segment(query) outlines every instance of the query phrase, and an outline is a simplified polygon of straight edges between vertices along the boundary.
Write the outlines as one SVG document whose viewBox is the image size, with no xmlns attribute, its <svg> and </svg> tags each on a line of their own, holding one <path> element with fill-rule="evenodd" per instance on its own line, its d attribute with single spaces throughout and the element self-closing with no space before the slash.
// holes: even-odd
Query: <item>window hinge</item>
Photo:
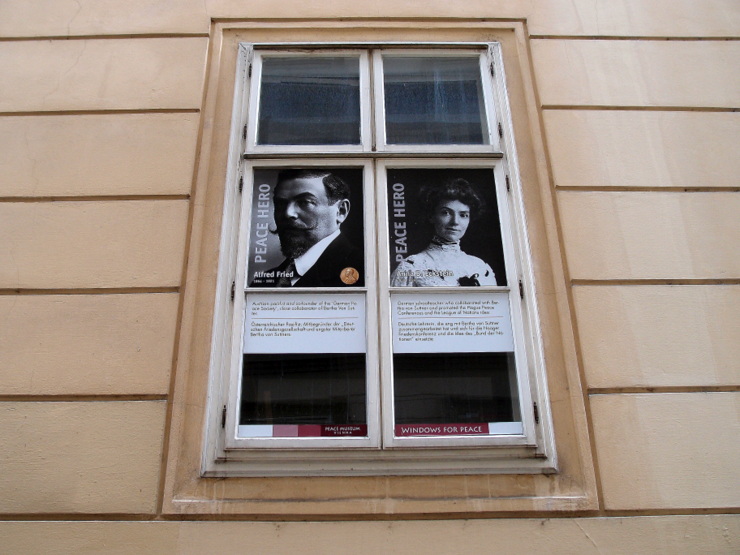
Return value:
<svg viewBox="0 0 740 555">
<path fill-rule="evenodd" d="M 503 131 L 502 124 L 499 122 L 497 126 L 498 130 L 498 134 L 501 139 L 503 139 Z"/>
<path fill-rule="evenodd" d="M 524 298 L 524 291 L 523 284 L 521 280 L 519 280 L 519 288 L 520 296 L 523 301 Z M 232 299 L 233 301 L 233 296 Z"/>
<path fill-rule="evenodd" d="M 495 70 L 493 62 L 491 62 L 489 68 L 490 66 L 490 72 L 493 78 L 494 76 L 495 78 Z"/>
<path fill-rule="evenodd" d="M 539 415 L 538 406 L 536 402 L 534 402 L 533 405 L 534 419 L 536 424 L 539 424 L 540 420 Z M 225 414 L 225 406 L 224 408 L 224 416 Z"/>
<path fill-rule="evenodd" d="M 241 194 L 243 190 L 243 176 L 240 176 L 238 186 L 238 192 Z"/>
<path fill-rule="evenodd" d="M 246 140 L 247 136 L 247 125 L 246 123 L 243 127 L 242 138 L 242 140 Z"/>
<path fill-rule="evenodd" d="M 506 175 L 505 178 L 505 180 L 507 192 L 510 192 L 511 190 L 510 179 L 508 175 Z"/>
<path fill-rule="evenodd" d="M 222 409 L 221 418 L 221 428 L 224 429 L 225 429 L 226 419 L 227 409 L 225 404 Z"/>
<path fill-rule="evenodd" d="M 230 294 L 230 298 L 232 302 L 234 301 L 235 297 L 235 281 L 232 281 Z"/>
<path fill-rule="evenodd" d="M 249 63 L 248 70 L 248 77 L 250 77 L 251 79 L 252 73 L 252 63 Z"/>
</svg>

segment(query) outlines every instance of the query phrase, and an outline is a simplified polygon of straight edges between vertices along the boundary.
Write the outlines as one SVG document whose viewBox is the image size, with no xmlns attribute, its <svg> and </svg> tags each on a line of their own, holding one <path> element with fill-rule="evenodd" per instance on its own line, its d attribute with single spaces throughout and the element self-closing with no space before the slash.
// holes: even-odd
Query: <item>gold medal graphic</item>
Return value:
<svg viewBox="0 0 740 555">
<path fill-rule="evenodd" d="M 357 282 L 359 278 L 359 272 L 355 268 L 351 267 L 346 267 L 341 271 L 340 276 L 341 281 L 345 284 L 351 285 Z"/>
</svg>

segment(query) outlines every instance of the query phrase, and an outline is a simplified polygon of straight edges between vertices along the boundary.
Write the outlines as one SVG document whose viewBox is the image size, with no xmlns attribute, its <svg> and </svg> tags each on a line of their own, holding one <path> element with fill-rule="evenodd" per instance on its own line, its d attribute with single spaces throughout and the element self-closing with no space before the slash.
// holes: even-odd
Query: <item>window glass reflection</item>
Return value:
<svg viewBox="0 0 740 555">
<path fill-rule="evenodd" d="M 415 353 L 394 355 L 394 403 L 396 424 L 443 424 L 454 423 L 485 424 L 520 420 L 516 387 L 515 363 L 513 353 Z"/>
<path fill-rule="evenodd" d="M 239 424 L 314 424 L 327 425 L 364 424 L 366 420 L 365 397 L 365 355 L 350 353 L 305 353 L 301 354 L 244 354 L 244 382 Z"/>
<path fill-rule="evenodd" d="M 359 57 L 299 57 L 266 57 L 263 61 L 259 108 L 258 136 L 257 143 L 263 145 L 279 145 L 360 144 L 360 112 Z"/>
<path fill-rule="evenodd" d="M 384 57 L 384 73 L 386 128 L 386 143 L 391 144 L 483 144 L 487 142 L 487 128 L 485 124 L 485 112 L 479 62 L 478 57 Z"/>
</svg>

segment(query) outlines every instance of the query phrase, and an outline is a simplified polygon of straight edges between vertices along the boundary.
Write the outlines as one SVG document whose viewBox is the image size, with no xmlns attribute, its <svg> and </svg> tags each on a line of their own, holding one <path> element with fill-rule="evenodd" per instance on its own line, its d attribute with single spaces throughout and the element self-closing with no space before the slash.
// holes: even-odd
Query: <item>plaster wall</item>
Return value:
<svg viewBox="0 0 740 555">
<path fill-rule="evenodd" d="M 0 532 L 9 553 L 197 553 L 242 551 L 247 537 L 255 552 L 459 553 L 480 552 L 740 552 L 738 457 L 740 329 L 738 191 L 740 8 L 735 0 L 561 0 L 377 1 L 372 3 L 214 0 L 7 1 L 0 3 L 0 313 Z M 386 515 L 333 522 L 225 522 L 218 514 L 202 515 L 207 522 L 191 522 L 163 511 L 173 395 L 187 261 L 202 138 L 211 123 L 202 118 L 215 23 L 231 20 L 306 22 L 319 19 L 347 29 L 373 18 L 457 22 L 462 26 L 512 20 L 525 23 L 549 186 L 566 283 L 565 298 L 583 390 L 597 499 L 595 508 L 584 511 L 427 516 L 425 521 Z"/>
</svg>

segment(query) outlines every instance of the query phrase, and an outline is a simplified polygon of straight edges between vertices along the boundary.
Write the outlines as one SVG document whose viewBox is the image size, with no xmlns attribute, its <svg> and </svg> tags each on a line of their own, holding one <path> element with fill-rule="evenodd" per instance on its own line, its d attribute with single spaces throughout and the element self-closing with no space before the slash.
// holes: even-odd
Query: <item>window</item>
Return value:
<svg viewBox="0 0 740 555">
<path fill-rule="evenodd" d="M 419 473 L 550 472 L 555 468 L 537 316 L 533 301 L 534 288 L 499 44 L 437 45 L 285 46 L 242 45 L 236 92 L 219 273 L 232 287 L 217 295 L 211 368 L 210 403 L 203 468 L 205 475 L 238 475 Z"/>
</svg>

